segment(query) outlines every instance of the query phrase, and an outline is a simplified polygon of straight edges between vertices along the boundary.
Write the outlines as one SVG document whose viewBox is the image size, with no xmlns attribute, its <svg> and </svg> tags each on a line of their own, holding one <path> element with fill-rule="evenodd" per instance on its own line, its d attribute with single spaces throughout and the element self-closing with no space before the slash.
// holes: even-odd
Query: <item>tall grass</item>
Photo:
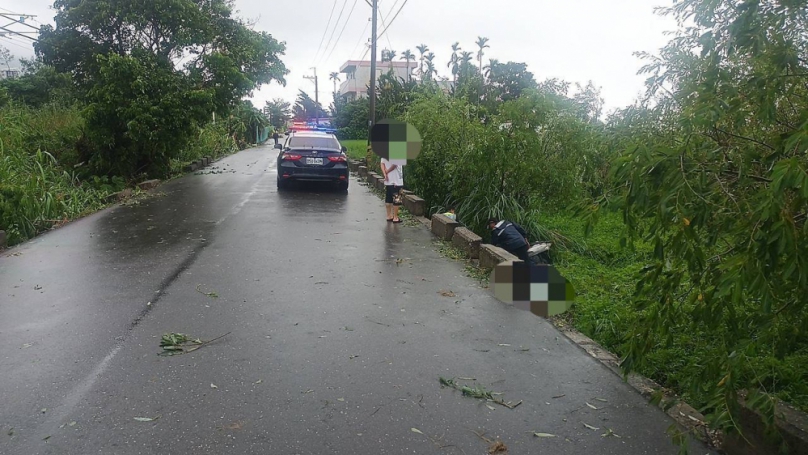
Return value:
<svg viewBox="0 0 808 455">
<path fill-rule="evenodd" d="M 348 149 L 347 153 L 350 158 L 360 160 L 366 158 L 367 144 L 367 140 L 361 139 L 359 140 L 353 139 L 349 140 L 341 140 L 340 143 Z"/>
<path fill-rule="evenodd" d="M 97 179 L 90 184 L 83 184 L 71 167 L 61 166 L 58 157 L 74 161 L 77 156 L 75 145 L 81 134 L 82 120 L 76 108 L 49 106 L 40 109 L 32 109 L 24 106 L 10 105 L 0 109 L 0 230 L 5 230 L 9 238 L 9 243 L 13 244 L 34 236 L 58 223 L 73 219 L 102 206 L 108 190 L 102 187 L 108 181 Z"/>
<path fill-rule="evenodd" d="M 211 124 L 199 129 L 197 134 L 186 147 L 179 152 L 176 157 L 172 158 L 170 164 L 170 172 L 172 176 L 180 175 L 185 165 L 203 157 L 208 156 L 214 159 L 236 152 L 240 149 L 236 139 L 228 133 L 227 127 L 221 123 L 216 124 Z"/>
</svg>

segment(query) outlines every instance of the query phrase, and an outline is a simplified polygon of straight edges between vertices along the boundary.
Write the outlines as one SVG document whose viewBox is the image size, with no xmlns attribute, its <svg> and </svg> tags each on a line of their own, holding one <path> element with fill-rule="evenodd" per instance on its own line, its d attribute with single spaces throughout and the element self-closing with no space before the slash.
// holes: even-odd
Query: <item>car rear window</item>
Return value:
<svg viewBox="0 0 808 455">
<path fill-rule="evenodd" d="M 335 138 L 331 137 L 292 137 L 290 140 L 289 147 L 292 148 L 321 149 L 332 149 L 339 150 L 339 143 Z"/>
</svg>

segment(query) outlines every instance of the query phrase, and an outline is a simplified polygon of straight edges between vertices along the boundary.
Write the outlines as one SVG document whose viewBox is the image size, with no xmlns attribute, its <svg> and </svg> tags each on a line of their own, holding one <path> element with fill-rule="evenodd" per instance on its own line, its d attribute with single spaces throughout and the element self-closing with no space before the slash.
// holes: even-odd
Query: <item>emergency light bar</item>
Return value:
<svg viewBox="0 0 808 455">
<path fill-rule="evenodd" d="M 328 128 L 304 122 L 293 122 L 292 126 L 290 129 L 291 132 L 302 131 L 316 131 L 328 133 L 332 134 L 336 134 L 336 129 L 332 128 Z"/>
</svg>

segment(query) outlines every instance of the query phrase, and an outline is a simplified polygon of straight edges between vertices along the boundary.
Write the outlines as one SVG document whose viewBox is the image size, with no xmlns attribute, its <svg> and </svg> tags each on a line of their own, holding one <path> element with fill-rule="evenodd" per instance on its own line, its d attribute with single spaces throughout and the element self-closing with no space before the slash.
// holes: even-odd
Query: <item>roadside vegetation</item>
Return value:
<svg viewBox="0 0 808 455">
<path fill-rule="evenodd" d="M 622 357 L 625 371 L 638 371 L 671 388 L 705 413 L 711 426 L 732 432 L 739 416 L 737 394 L 748 390 L 748 404 L 773 420 L 773 396 L 808 411 L 808 255 L 808 158 L 808 46 L 803 33 L 808 21 L 803 6 L 780 3 L 686 0 L 659 11 L 678 18 L 681 29 L 657 55 L 644 54 L 647 94 L 625 109 L 604 113 L 600 92 L 594 84 L 574 85 L 558 80 L 537 81 L 524 63 L 482 58 L 493 51 L 482 36 L 469 50 L 455 43 L 447 77 L 441 77 L 428 45 L 417 45 L 418 55 L 406 49 L 399 58 L 419 63 L 414 77 L 405 81 L 388 74 L 380 77 L 376 89 L 378 119 L 395 118 L 415 124 L 424 140 L 420 157 L 406 166 L 406 185 L 426 200 L 432 213 L 454 206 L 461 222 L 487 239 L 484 223 L 489 216 L 511 219 L 525 226 L 534 238 L 554 241 L 554 262 L 573 283 L 579 297 L 567 321 Z M 334 99 L 336 125 L 343 139 L 358 139 L 352 157 L 363 156 L 367 100 L 346 103 Z M 377 168 L 379 160 L 367 155 L 368 165 Z"/>
<path fill-rule="evenodd" d="M 23 76 L 0 82 L 0 230 L 7 231 L 9 244 L 15 244 L 59 224 L 103 207 L 111 194 L 148 178 L 168 178 L 179 173 L 184 165 L 203 156 L 219 157 L 264 139 L 273 131 L 266 116 L 243 98 L 260 85 L 273 81 L 283 82 L 287 70 L 280 59 L 286 47 L 266 33 L 254 31 L 246 22 L 233 16 L 231 1 L 219 0 L 202 3 L 186 0 L 177 1 L 155 0 L 145 10 L 139 5 L 102 1 L 78 4 L 54 2 L 57 27 L 44 26 L 35 47 L 36 59 L 23 62 Z M 118 18 L 119 30 L 149 29 L 158 32 L 141 34 L 109 33 L 103 24 L 110 18 Z M 14 58 L 7 49 L 0 49 L 6 63 Z"/>
</svg>

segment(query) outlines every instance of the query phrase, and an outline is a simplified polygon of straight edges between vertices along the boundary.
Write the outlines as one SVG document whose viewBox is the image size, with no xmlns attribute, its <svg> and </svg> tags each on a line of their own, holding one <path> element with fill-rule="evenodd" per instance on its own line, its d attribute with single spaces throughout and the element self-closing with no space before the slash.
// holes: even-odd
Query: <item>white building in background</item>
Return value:
<svg viewBox="0 0 808 455">
<path fill-rule="evenodd" d="M 340 73 L 344 73 L 344 80 L 339 87 L 339 96 L 348 101 L 350 101 L 367 96 L 367 89 L 370 84 L 371 66 L 371 61 L 365 61 L 349 60 L 341 66 Z M 392 70 L 395 76 L 406 81 L 408 77 L 412 77 L 413 70 L 418 67 L 418 61 L 377 61 L 376 78 L 378 80 L 380 76 Z"/>
<path fill-rule="evenodd" d="M 21 72 L 20 70 L 14 69 L 3 69 L 5 70 L 0 70 L 0 80 L 5 79 L 12 79 L 17 78 L 20 76 Z"/>
</svg>

